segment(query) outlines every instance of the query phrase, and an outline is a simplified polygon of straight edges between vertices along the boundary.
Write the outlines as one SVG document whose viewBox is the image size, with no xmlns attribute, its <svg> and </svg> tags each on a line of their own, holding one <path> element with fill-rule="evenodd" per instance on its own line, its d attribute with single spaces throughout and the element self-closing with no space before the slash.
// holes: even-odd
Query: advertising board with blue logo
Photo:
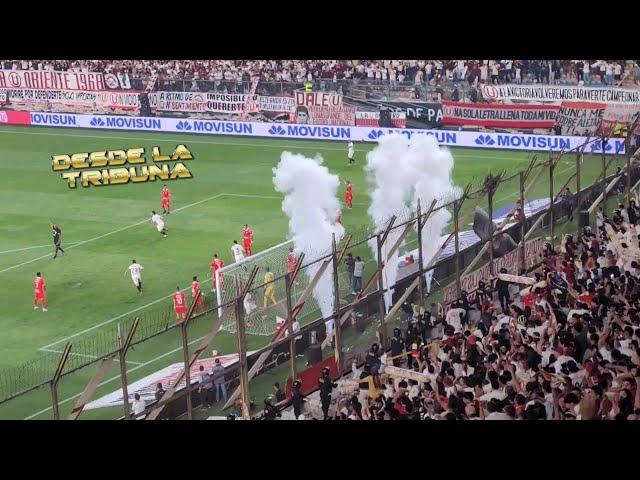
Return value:
<svg viewBox="0 0 640 480">
<path fill-rule="evenodd" d="M 221 121 L 152 117 L 131 117 L 98 115 L 47 113 L 37 113 L 30 113 L 31 125 L 59 127 L 73 127 L 99 129 L 111 129 L 135 131 L 151 131 L 178 132 L 198 134 L 243 136 L 275 138 L 371 142 L 376 142 L 381 136 L 393 133 L 399 133 L 410 138 L 415 135 L 433 135 L 440 145 L 473 148 L 508 149 L 514 150 L 566 152 L 578 150 L 586 144 L 585 152 L 602 153 L 602 143 L 601 139 L 575 136 L 522 134 L 518 133 L 478 132 L 448 130 L 392 128 L 348 126 L 305 125 L 281 123 Z M 604 144 L 605 152 L 611 154 L 625 154 L 624 139 L 613 138 Z"/>
</svg>

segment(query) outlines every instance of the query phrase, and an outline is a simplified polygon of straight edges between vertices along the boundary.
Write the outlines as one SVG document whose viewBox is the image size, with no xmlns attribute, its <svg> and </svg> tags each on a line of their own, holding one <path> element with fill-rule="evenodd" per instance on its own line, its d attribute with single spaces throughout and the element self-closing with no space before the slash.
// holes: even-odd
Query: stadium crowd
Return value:
<svg viewBox="0 0 640 480">
<path fill-rule="evenodd" d="M 353 374 L 347 382 L 358 383 L 356 393 L 335 399 L 339 384 L 324 376 L 319 383 L 324 412 L 333 394 L 335 407 L 326 410 L 326 418 L 341 420 L 640 420 L 640 209 L 633 201 L 627 207 L 620 205 L 609 218 L 600 210 L 596 216 L 597 230 L 586 227 L 578 238 L 567 235 L 556 249 L 547 244 L 540 258 L 540 266 L 528 275 L 535 276 L 536 284 L 527 287 L 498 279 L 493 287 L 479 282 L 477 291 L 465 293 L 445 310 L 432 304 L 430 309 L 406 308 L 404 328 L 395 328 L 389 351 L 385 352 L 375 343 L 367 354 L 362 371 L 352 366 Z M 389 376 L 386 371 L 389 360 L 394 366 L 414 370 L 417 380 Z M 302 413 L 304 404 L 298 396 L 296 414 Z M 307 406 L 306 418 L 312 417 Z"/>
<path fill-rule="evenodd" d="M 165 80 L 212 80 L 216 86 L 224 82 L 247 82 L 254 78 L 269 82 L 298 82 L 324 80 L 335 81 L 354 79 L 393 85 L 410 82 L 416 84 L 437 85 L 450 82 L 456 83 L 465 81 L 472 85 L 483 83 L 501 84 L 505 83 L 575 85 L 619 85 L 625 70 L 626 60 L 0 60 L 2 67 L 6 69 L 73 71 L 82 72 L 101 72 L 126 75 L 132 78 L 146 77 L 156 73 Z M 635 59 L 632 73 L 635 84 L 640 86 L 640 62 Z M 194 90 L 201 87 L 194 83 Z"/>
</svg>

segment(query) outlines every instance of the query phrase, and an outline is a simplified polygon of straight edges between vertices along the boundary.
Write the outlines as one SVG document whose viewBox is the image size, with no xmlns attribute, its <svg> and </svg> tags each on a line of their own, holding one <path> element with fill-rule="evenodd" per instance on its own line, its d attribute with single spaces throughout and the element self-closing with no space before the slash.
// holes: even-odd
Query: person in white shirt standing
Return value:
<svg viewBox="0 0 640 480">
<path fill-rule="evenodd" d="M 165 226 L 164 218 L 156 213 L 155 211 L 152 211 L 152 215 L 151 220 L 152 222 L 156 227 L 159 233 L 161 233 L 166 239 L 167 235 L 167 232 Z"/>
<path fill-rule="evenodd" d="M 143 295 L 142 287 L 141 270 L 144 268 L 139 264 L 137 263 L 135 259 L 132 259 L 132 264 L 125 269 L 124 274 L 125 276 L 128 270 L 133 282 L 141 296 Z"/>
<path fill-rule="evenodd" d="M 145 403 L 144 399 L 141 399 L 140 394 L 136 393 L 134 396 L 134 400 L 132 403 L 133 412 L 135 419 L 144 419 L 145 417 L 146 416 L 141 416 L 139 417 L 144 411 L 146 407 L 146 403 Z"/>
<path fill-rule="evenodd" d="M 355 164 L 354 153 L 354 146 L 352 141 L 349 141 L 347 146 L 348 148 L 348 165 L 350 166 Z"/>
<path fill-rule="evenodd" d="M 231 249 L 233 255 L 236 263 L 240 262 L 241 261 L 245 258 L 245 252 L 242 246 L 240 246 L 237 242 L 237 240 L 234 240 Z"/>
</svg>

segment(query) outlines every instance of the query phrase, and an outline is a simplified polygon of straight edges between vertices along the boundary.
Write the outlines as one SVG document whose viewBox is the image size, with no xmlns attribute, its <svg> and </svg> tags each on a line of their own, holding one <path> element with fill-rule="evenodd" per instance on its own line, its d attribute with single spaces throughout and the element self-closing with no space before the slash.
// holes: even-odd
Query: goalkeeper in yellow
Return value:
<svg viewBox="0 0 640 480">
<path fill-rule="evenodd" d="M 276 305 L 277 303 L 275 299 L 275 293 L 274 276 L 268 267 L 267 271 L 264 276 L 264 282 L 265 286 L 264 287 L 263 308 L 267 307 L 269 299 L 271 300 L 272 304 Z"/>
</svg>

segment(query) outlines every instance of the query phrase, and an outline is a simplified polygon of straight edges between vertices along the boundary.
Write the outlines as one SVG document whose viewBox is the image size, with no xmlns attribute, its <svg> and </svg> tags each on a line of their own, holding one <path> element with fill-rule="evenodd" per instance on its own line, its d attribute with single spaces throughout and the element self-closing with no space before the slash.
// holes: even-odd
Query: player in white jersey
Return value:
<svg viewBox="0 0 640 480">
<path fill-rule="evenodd" d="M 348 165 L 350 166 L 355 164 L 354 155 L 354 146 L 352 141 L 348 141 Z"/>
<path fill-rule="evenodd" d="M 243 247 L 238 244 L 237 240 L 234 240 L 231 249 L 233 255 L 236 263 L 239 262 L 245 258 L 245 252 L 243 248 Z"/>
<path fill-rule="evenodd" d="M 130 274 L 133 282 L 136 287 L 141 295 L 143 295 L 142 288 L 141 270 L 144 268 L 141 265 L 137 263 L 134 258 L 131 265 L 127 267 L 124 271 L 124 275 L 126 275 L 128 270 Z"/>
<path fill-rule="evenodd" d="M 167 236 L 167 232 L 165 227 L 164 218 L 156 213 L 155 211 L 152 211 L 152 215 L 151 219 L 152 223 L 156 226 L 157 230 L 166 238 Z"/>
</svg>

